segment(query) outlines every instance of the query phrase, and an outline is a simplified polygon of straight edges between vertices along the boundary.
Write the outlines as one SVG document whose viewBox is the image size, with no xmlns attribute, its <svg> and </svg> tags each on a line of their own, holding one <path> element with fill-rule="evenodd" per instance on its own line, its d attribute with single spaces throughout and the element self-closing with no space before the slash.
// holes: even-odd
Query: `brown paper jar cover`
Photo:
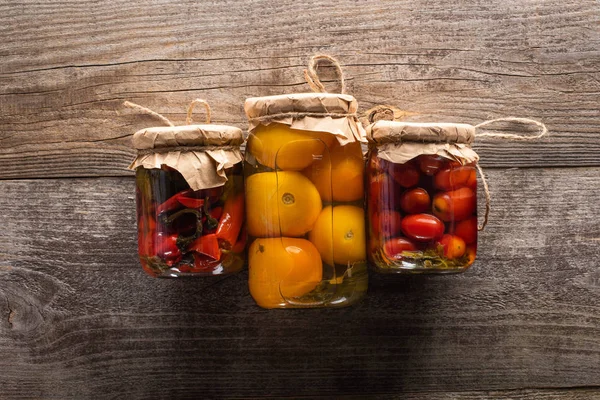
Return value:
<svg viewBox="0 0 600 400">
<path fill-rule="evenodd" d="M 133 135 L 132 144 L 138 151 L 138 155 L 129 167 L 131 169 L 142 167 L 149 169 L 165 165 L 179 171 L 193 191 L 223 186 L 227 180 L 225 170 L 244 160 L 239 147 L 244 141 L 241 129 L 235 127 L 223 125 L 205 124 L 207 125 L 194 125 L 144 128 Z"/>
<path fill-rule="evenodd" d="M 394 163 L 404 163 L 422 154 L 438 155 L 448 159 L 458 160 L 464 163 L 476 162 L 480 157 L 470 148 L 475 136 L 475 127 L 469 124 L 449 123 L 423 123 L 380 120 L 366 127 L 366 135 L 370 146 L 376 146 L 378 150 L 377 157 Z"/>
<path fill-rule="evenodd" d="M 246 99 L 244 108 L 249 120 L 249 131 L 250 135 L 259 125 L 268 125 L 273 122 L 281 123 L 289 126 L 293 129 L 320 132 L 326 132 L 334 134 L 341 146 L 354 141 L 366 143 L 365 132 L 356 115 L 358 104 L 353 96 L 345 94 L 321 93 L 301 93 L 251 98 Z"/>
</svg>

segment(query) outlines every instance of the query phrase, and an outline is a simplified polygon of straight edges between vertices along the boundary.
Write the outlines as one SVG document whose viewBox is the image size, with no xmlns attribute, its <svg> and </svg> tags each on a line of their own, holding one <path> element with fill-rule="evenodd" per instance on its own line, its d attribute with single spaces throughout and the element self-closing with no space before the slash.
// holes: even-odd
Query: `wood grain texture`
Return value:
<svg viewBox="0 0 600 400">
<path fill-rule="evenodd" d="M 349 91 L 357 97 L 363 110 L 382 102 L 418 113 L 413 119 L 477 123 L 490 118 L 513 115 L 540 119 L 548 125 L 551 136 L 538 142 L 525 144 L 483 140 L 476 145 L 484 166 L 600 166 L 600 30 L 600 5 L 594 0 L 483 2 L 479 0 L 440 2 L 426 0 L 314 2 L 252 0 L 243 2 L 230 0 L 214 2 L 186 0 L 141 2 L 136 0 L 125 3 L 114 1 L 91 3 L 72 2 L 4 1 L 0 7 L 0 178 L 18 178 L 131 175 L 125 168 L 134 156 L 128 142 L 134 131 L 156 122 L 122 109 L 123 100 L 139 102 L 182 124 L 186 105 L 194 97 L 205 97 L 213 104 L 215 121 L 246 127 L 242 106 L 245 97 L 308 90 L 301 76 L 309 55 L 323 51 L 339 57 L 347 74 Z"/>
<path fill-rule="evenodd" d="M 471 270 L 461 275 L 440 277 L 372 277 L 368 297 L 355 307 L 336 310 L 263 310 L 254 305 L 246 285 L 247 273 L 211 279 L 159 280 L 145 276 L 136 260 L 134 181 L 130 178 L 103 178 L 0 181 L 0 217 L 4 224 L 0 236 L 0 389 L 2 398 L 172 398 L 284 396 L 385 395 L 391 398 L 438 399 L 512 398 L 517 399 L 599 399 L 600 371 L 600 203 L 588 200 L 600 196 L 599 168 L 541 169 L 489 170 L 494 210 L 488 227 L 480 237 L 478 259 Z"/>
<path fill-rule="evenodd" d="M 404 393 L 396 395 L 377 395 L 378 399 L 426 400 L 500 400 L 504 399 L 517 400 L 596 400 L 600 398 L 600 391 L 595 389 L 568 389 L 562 390 L 558 389 L 550 390 L 514 390 L 492 391 L 451 392 L 443 393 Z M 344 398 L 353 399 L 363 399 L 365 396 L 344 396 Z M 328 397 L 316 397 L 319 399 Z"/>
</svg>

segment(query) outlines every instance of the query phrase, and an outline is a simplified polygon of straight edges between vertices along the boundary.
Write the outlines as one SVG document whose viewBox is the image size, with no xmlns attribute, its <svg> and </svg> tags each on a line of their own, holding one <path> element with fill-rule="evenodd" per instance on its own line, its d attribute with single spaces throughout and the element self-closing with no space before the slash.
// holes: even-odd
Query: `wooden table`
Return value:
<svg viewBox="0 0 600 400">
<path fill-rule="evenodd" d="M 380 395 L 391 399 L 600 399 L 600 4 L 597 0 L 529 1 L 341 1 L 337 2 L 259 1 L 109 1 L 98 2 L 30 1 L 0 3 L 0 367 L 0 398 L 74 398 L 125 399 L 284 396 Z M 246 126 L 242 100 L 251 96 L 307 91 L 302 74 L 309 56 L 321 51 L 338 57 L 344 67 L 349 92 L 358 98 L 362 111 L 382 102 L 416 113 L 411 120 L 476 123 L 505 115 L 541 119 L 550 129 L 549 137 L 533 142 L 481 139 L 475 144 L 492 191 L 492 212 L 488 228 L 480 235 L 478 260 L 467 273 L 454 276 L 372 277 L 367 299 L 351 309 L 264 311 L 253 304 L 246 285 L 247 273 L 211 279 L 158 280 L 145 276 L 137 261 L 133 174 L 126 169 L 134 154 L 129 141 L 135 130 L 157 123 L 122 107 L 124 99 L 143 104 L 182 124 L 188 102 L 198 96 L 212 102 L 214 122 Z M 335 91 L 335 81 L 325 85 Z"/>
</svg>

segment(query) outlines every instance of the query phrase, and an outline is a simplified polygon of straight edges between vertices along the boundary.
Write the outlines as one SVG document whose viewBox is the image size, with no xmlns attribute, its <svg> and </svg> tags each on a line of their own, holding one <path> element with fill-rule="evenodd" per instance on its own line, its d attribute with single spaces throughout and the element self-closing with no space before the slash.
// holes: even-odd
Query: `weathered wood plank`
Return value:
<svg viewBox="0 0 600 400">
<path fill-rule="evenodd" d="M 355 307 L 338 310 L 263 310 L 254 305 L 247 291 L 246 272 L 226 278 L 168 281 L 146 277 L 136 261 L 133 180 L 129 178 L 0 181 L 0 217 L 4 223 L 0 236 L 0 387 L 2 397 L 76 398 L 192 398 L 200 396 L 315 396 L 414 393 L 413 398 L 582 398 L 597 395 L 600 378 L 600 202 L 590 201 L 600 195 L 599 168 L 567 169 L 494 169 L 488 172 L 494 200 L 491 222 L 480 238 L 478 261 L 470 271 L 459 276 L 396 278 L 372 277 L 368 299 Z M 582 392 L 554 392 L 551 388 L 588 387 Z M 524 389 L 548 388 L 540 393 Z"/>
<path fill-rule="evenodd" d="M 405 393 L 394 395 L 380 395 L 376 397 L 379 399 L 425 400 L 499 400 L 503 399 L 518 400 L 595 400 L 600 399 L 600 390 L 571 388 L 572 389 L 530 390 L 483 391 L 459 392 L 435 393 Z M 350 396 L 343 398 L 356 399 L 364 398 L 364 396 Z M 327 397 L 316 397 L 319 399 Z"/>
<path fill-rule="evenodd" d="M 6 2 L 0 5 L 0 158 L 0 178 L 13 178 L 128 175 L 126 168 L 133 155 L 128 139 L 135 130 L 155 122 L 121 110 L 123 99 L 142 103 L 181 123 L 186 105 L 193 97 L 205 97 L 213 103 L 215 121 L 246 127 L 242 104 L 245 97 L 307 90 L 301 75 L 309 54 L 327 52 L 340 57 L 347 75 L 349 91 L 357 96 L 363 109 L 385 102 L 418 113 L 413 119 L 477 123 L 485 119 L 513 115 L 540 119 L 547 123 L 552 135 L 534 144 L 487 142 L 477 144 L 485 166 L 600 166 L 600 50 L 600 7 L 596 1 L 506 1 L 491 5 L 476 1 L 441 3 L 405 1 L 340 2 L 325 5 L 283 0 L 274 5 L 264 0 L 204 2 L 152 1 L 123 3 L 110 1 L 94 4 L 66 2 Z"/>
</svg>

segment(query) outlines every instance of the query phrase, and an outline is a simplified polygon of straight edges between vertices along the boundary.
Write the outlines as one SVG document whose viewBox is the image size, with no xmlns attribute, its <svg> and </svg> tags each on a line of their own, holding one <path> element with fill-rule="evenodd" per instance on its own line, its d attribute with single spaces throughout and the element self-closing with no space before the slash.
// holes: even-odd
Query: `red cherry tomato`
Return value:
<svg viewBox="0 0 600 400">
<path fill-rule="evenodd" d="M 402 194 L 400 198 L 400 206 L 403 211 L 410 214 L 422 213 L 428 211 L 430 208 L 431 199 L 428 193 L 425 189 L 419 188 L 415 188 L 407 191 Z"/>
<path fill-rule="evenodd" d="M 442 236 L 439 242 L 443 249 L 443 254 L 445 258 L 451 259 L 458 258 L 464 255 L 466 250 L 466 245 L 463 239 L 457 236 L 455 236 L 448 234 Z"/>
<path fill-rule="evenodd" d="M 413 214 L 403 218 L 401 224 L 401 229 L 404 234 L 411 239 L 419 241 L 430 241 L 442 237 L 445 228 L 443 223 L 433 215 L 420 213 L 422 214 Z"/>
<path fill-rule="evenodd" d="M 416 168 L 410 164 L 393 164 L 389 171 L 395 181 L 401 186 L 407 188 L 415 186 L 419 183 L 420 175 Z"/>
<path fill-rule="evenodd" d="M 395 259 L 402 259 L 402 252 L 407 251 L 414 251 L 418 248 L 409 240 L 403 237 L 395 237 L 385 242 L 383 249 L 384 253 L 388 258 Z"/>
<path fill-rule="evenodd" d="M 442 220 L 447 222 L 452 221 L 460 221 L 465 219 L 472 215 L 476 209 L 476 197 L 474 192 L 468 188 L 464 187 L 453 191 L 443 192 L 435 194 L 432 205 L 433 213 Z"/>
<path fill-rule="evenodd" d="M 420 169 L 425 175 L 432 176 L 445 165 L 445 160 L 443 157 L 435 155 L 420 155 L 417 160 Z"/>
<path fill-rule="evenodd" d="M 380 198 L 384 190 L 385 184 L 388 178 L 385 174 L 379 173 L 369 179 L 369 184 L 368 189 L 366 194 L 369 207 L 369 210 L 374 210 L 378 203 L 380 203 Z"/>
<path fill-rule="evenodd" d="M 472 180 L 474 176 L 476 183 L 476 172 L 474 167 L 470 166 L 462 166 L 455 168 L 446 168 L 439 171 L 434 178 L 434 186 L 439 189 L 447 191 L 457 189 L 461 187 L 470 187 L 469 182 L 472 186 Z"/>
<path fill-rule="evenodd" d="M 383 211 L 373 213 L 371 220 L 371 229 L 373 237 L 377 238 L 382 237 L 387 238 L 392 237 L 399 233 L 401 229 L 401 224 L 402 218 L 400 212 L 389 210 L 381 210 Z"/>
<path fill-rule="evenodd" d="M 477 221 L 477 217 L 472 217 L 457 223 L 453 231 L 454 235 L 458 236 L 464 240 L 466 244 L 471 244 L 476 242 L 477 238 L 478 225 Z"/>
<path fill-rule="evenodd" d="M 391 177 L 384 173 L 375 176 L 370 179 L 368 193 L 367 193 L 369 208 L 370 212 L 387 209 L 396 209 L 399 201 L 399 197 L 397 194 L 395 182 Z"/>
</svg>

